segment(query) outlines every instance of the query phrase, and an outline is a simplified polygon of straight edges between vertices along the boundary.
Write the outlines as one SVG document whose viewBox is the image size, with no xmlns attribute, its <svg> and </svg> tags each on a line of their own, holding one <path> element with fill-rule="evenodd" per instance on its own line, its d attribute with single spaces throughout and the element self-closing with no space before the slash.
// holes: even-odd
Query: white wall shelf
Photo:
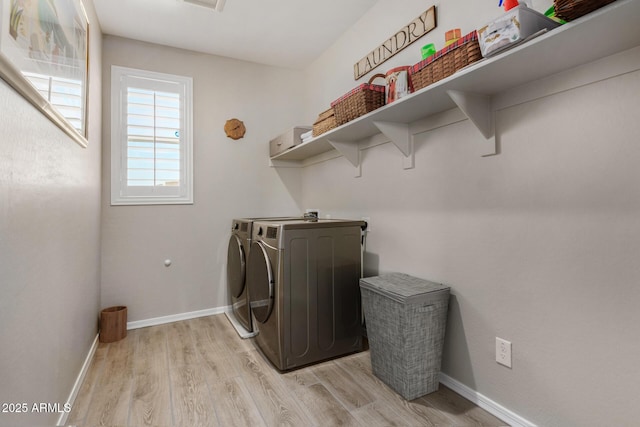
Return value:
<svg viewBox="0 0 640 427">
<path fill-rule="evenodd" d="M 640 0 L 618 0 L 609 5 L 555 29 L 494 57 L 481 60 L 436 83 L 358 118 L 271 158 L 273 166 L 301 164 L 303 160 L 335 149 L 358 169 L 360 165 L 359 142 L 376 134 L 381 133 L 391 140 L 405 158 L 404 168 L 413 168 L 413 136 L 409 129 L 411 123 L 450 109 L 458 107 L 476 127 L 482 137 L 483 155 L 497 154 L 494 122 L 493 97 L 512 88 L 561 72 L 640 45 Z"/>
</svg>

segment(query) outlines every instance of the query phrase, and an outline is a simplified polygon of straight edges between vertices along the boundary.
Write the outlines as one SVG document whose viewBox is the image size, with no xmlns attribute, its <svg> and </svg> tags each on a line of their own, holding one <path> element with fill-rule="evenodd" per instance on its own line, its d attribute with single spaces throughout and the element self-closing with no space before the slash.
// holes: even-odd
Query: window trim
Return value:
<svg viewBox="0 0 640 427">
<path fill-rule="evenodd" d="M 111 205 L 155 205 L 178 204 L 193 204 L 193 79 L 189 77 L 155 72 L 113 65 L 111 69 Z M 184 116 L 181 122 L 180 134 L 181 162 L 181 186 L 170 189 L 178 194 L 165 194 L 169 187 L 152 186 L 148 187 L 128 187 L 127 182 L 127 147 L 126 128 L 126 94 L 128 86 L 125 81 L 129 78 L 152 81 L 157 83 L 158 90 L 167 90 L 162 86 L 171 85 L 179 85 L 182 99 L 181 106 Z"/>
</svg>

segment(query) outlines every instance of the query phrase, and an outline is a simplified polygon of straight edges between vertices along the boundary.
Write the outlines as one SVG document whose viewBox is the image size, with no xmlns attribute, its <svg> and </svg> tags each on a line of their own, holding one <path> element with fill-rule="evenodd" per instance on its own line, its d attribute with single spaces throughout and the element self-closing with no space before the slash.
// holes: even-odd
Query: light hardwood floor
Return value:
<svg viewBox="0 0 640 427">
<path fill-rule="evenodd" d="M 68 419 L 67 425 L 156 426 L 327 426 L 505 426 L 503 422 L 441 385 L 438 392 L 407 402 L 371 374 L 369 351 L 348 356 L 283 374 L 277 372 L 254 346 L 252 341 L 240 339 L 224 314 L 129 331 L 126 339 L 110 344 L 100 343 Z"/>
</svg>

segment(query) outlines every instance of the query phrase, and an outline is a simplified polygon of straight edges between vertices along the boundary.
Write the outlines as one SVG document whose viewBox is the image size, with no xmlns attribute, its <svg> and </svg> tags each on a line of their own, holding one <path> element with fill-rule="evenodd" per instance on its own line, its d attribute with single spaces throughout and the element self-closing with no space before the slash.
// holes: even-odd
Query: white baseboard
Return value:
<svg viewBox="0 0 640 427">
<path fill-rule="evenodd" d="M 440 382 L 454 391 L 488 412 L 507 423 L 513 427 L 535 427 L 536 425 L 513 412 L 494 401 L 470 388 L 458 381 L 440 372 Z"/>
<path fill-rule="evenodd" d="M 201 317 L 209 316 L 224 313 L 231 310 L 231 306 L 224 306 L 215 308 L 165 316 L 130 322 L 127 323 L 127 329 L 129 330 L 146 327 L 169 323 Z"/>
<path fill-rule="evenodd" d="M 99 339 L 99 335 L 97 334 L 89 351 L 87 355 L 77 378 L 73 386 L 69 396 L 66 402 L 72 408 L 83 382 L 85 377 L 91 364 L 94 355 L 98 346 Z M 66 412 L 62 412 L 57 422 L 56 426 L 63 426 L 66 424 L 69 413 Z"/>
</svg>

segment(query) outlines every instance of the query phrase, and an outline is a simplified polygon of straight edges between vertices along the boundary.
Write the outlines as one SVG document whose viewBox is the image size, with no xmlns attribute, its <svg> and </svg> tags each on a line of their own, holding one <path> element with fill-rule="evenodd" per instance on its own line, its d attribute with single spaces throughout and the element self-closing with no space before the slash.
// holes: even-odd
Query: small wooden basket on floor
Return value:
<svg viewBox="0 0 640 427">
<path fill-rule="evenodd" d="M 100 314 L 100 327 L 99 340 L 103 343 L 109 343 L 121 340 L 127 336 L 127 306 L 114 306 L 102 310 Z"/>
</svg>

